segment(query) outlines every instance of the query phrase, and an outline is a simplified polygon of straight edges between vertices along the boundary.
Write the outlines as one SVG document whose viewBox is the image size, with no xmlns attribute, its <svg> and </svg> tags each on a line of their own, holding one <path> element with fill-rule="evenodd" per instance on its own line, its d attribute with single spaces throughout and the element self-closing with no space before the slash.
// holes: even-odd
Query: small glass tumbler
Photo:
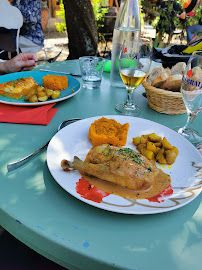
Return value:
<svg viewBox="0 0 202 270">
<path fill-rule="evenodd" d="M 86 88 L 90 89 L 99 88 L 101 83 L 104 66 L 104 65 L 106 61 L 105 59 L 101 57 L 91 56 L 84 56 L 79 58 L 81 73 L 83 83 L 83 87 Z"/>
</svg>

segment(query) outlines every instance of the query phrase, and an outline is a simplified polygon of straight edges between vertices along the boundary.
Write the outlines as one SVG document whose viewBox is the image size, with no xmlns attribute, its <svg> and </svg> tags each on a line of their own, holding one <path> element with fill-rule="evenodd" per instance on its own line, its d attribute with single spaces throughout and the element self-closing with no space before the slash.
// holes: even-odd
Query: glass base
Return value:
<svg viewBox="0 0 202 270">
<path fill-rule="evenodd" d="M 202 141 L 202 137 L 201 136 L 197 131 L 189 129 L 185 129 L 181 127 L 177 127 L 172 130 L 176 131 L 176 132 L 181 135 L 193 144 L 197 144 L 201 142 Z"/>
<path fill-rule="evenodd" d="M 140 114 L 141 112 L 141 110 L 139 106 L 137 105 L 133 105 L 135 104 L 129 105 L 131 106 L 124 104 L 117 104 L 115 107 L 116 111 L 124 115 L 131 116 L 136 116 Z"/>
</svg>

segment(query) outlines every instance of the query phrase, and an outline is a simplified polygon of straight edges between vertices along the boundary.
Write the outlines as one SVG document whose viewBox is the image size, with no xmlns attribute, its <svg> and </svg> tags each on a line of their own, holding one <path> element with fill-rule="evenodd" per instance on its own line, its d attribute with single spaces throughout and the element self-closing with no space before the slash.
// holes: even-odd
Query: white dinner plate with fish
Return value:
<svg viewBox="0 0 202 270">
<path fill-rule="evenodd" d="M 80 90 L 81 88 L 80 83 L 78 80 L 71 76 L 67 75 L 63 75 L 67 77 L 68 81 L 68 85 L 67 89 L 60 91 L 61 93 L 60 97 L 55 99 L 48 99 L 47 101 L 39 102 L 31 102 L 23 100 L 25 99 L 24 95 L 21 99 L 16 99 L 6 96 L 0 94 L 0 103 L 9 104 L 9 105 L 28 106 L 38 106 L 45 105 L 62 101 L 70 98 L 77 94 Z M 11 81 L 15 81 L 18 79 L 23 78 L 27 78 L 32 77 L 37 84 L 41 86 L 43 86 L 43 77 L 47 75 L 47 74 L 51 74 L 53 73 L 38 71 L 28 71 L 24 72 L 21 72 L 13 73 L 1 76 L 0 77 L 0 84 L 5 83 Z M 61 75 L 60 73 L 54 73 L 54 75 Z"/>
<path fill-rule="evenodd" d="M 133 138 L 144 134 L 156 133 L 158 136 L 165 137 L 171 145 L 177 147 L 179 151 L 179 153 L 173 165 L 162 165 L 157 163 L 158 168 L 171 177 L 171 184 L 162 192 L 156 196 L 148 199 L 129 199 L 104 191 L 89 183 L 82 177 L 78 171 L 65 172 L 61 166 L 61 160 L 66 159 L 73 162 L 74 156 L 78 156 L 81 160 L 85 159 L 87 154 L 92 147 L 91 143 L 88 139 L 89 128 L 92 122 L 102 117 L 95 117 L 84 119 L 67 126 L 57 133 L 50 141 L 47 151 L 47 162 L 49 170 L 56 181 L 63 189 L 76 198 L 88 204 L 98 208 L 114 212 L 128 214 L 153 214 L 167 212 L 181 207 L 189 203 L 193 200 L 201 193 L 202 183 L 201 177 L 202 173 L 202 159 L 200 154 L 196 148 L 179 134 L 172 130 L 164 126 L 154 122 L 139 118 L 113 115 L 109 115 L 105 118 L 113 119 L 122 124 L 129 123 L 127 142 L 124 148 L 136 149 L 132 142 Z"/>
</svg>

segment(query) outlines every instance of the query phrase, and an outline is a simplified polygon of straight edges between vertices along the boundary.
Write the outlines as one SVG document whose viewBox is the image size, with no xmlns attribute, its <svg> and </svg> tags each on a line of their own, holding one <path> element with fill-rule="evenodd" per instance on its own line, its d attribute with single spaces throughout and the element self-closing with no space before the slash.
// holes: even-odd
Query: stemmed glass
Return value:
<svg viewBox="0 0 202 270">
<path fill-rule="evenodd" d="M 173 129 L 182 135 L 192 143 L 195 144 L 199 143 L 202 139 L 201 135 L 196 131 L 192 129 L 192 124 L 197 115 L 202 111 L 202 51 L 195 51 L 197 52 L 193 52 L 187 64 L 183 75 L 181 87 L 181 92 L 183 100 L 184 101 L 187 112 L 187 117 L 188 115 L 187 121 L 184 127 L 177 127 Z"/>
<path fill-rule="evenodd" d="M 147 75 L 149 71 L 151 63 L 152 45 L 152 40 L 148 38 L 136 38 L 131 36 L 132 38 L 124 40 L 119 60 L 119 69 L 120 75 L 126 87 L 127 93 L 127 99 L 125 103 L 121 104 L 117 104 L 115 107 L 116 111 L 122 114 L 131 116 L 135 116 L 139 115 L 141 111 L 139 105 L 133 104 L 132 99 L 132 95 L 136 88 L 141 84 L 143 80 Z"/>
</svg>

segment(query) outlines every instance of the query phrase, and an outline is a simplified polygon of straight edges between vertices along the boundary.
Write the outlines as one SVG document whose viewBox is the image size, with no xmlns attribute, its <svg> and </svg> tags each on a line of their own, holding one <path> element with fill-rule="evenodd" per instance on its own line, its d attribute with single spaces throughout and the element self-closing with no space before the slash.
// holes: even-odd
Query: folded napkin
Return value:
<svg viewBox="0 0 202 270">
<path fill-rule="evenodd" d="M 37 107 L 23 106 L 16 106 L 4 104 L 0 104 L 0 122 L 12 123 L 29 124 L 48 125 L 51 120 L 55 114 L 57 110 L 56 108 L 51 108 L 57 103 L 53 103 L 51 104 L 45 105 Z"/>
</svg>

